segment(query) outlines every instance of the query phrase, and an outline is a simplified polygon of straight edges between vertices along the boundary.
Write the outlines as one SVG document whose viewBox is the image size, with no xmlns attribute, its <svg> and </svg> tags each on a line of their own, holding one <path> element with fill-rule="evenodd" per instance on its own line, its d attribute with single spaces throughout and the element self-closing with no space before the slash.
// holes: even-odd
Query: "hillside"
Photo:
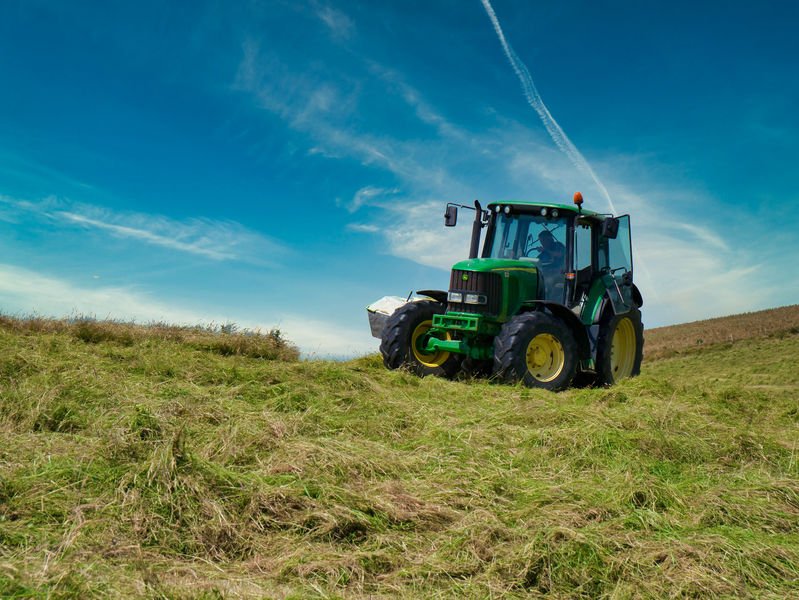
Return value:
<svg viewBox="0 0 799 600">
<path fill-rule="evenodd" d="M 0 319 L 0 597 L 301 598 L 478 598 L 799 597 L 799 338 L 794 308 L 754 318 L 761 328 L 713 321 L 647 332 L 647 356 L 641 376 L 609 389 L 575 389 L 556 394 L 475 381 L 447 381 L 385 370 L 375 355 L 348 362 L 301 362 L 280 335 L 246 336 L 162 327 L 153 328 Z M 749 335 L 726 339 L 730 329 Z"/>
<path fill-rule="evenodd" d="M 709 345 L 720 344 L 731 344 L 741 340 L 799 333 L 799 305 L 783 307 L 658 328 L 648 329 L 646 333 L 645 356 L 649 360 L 693 352 Z"/>
</svg>

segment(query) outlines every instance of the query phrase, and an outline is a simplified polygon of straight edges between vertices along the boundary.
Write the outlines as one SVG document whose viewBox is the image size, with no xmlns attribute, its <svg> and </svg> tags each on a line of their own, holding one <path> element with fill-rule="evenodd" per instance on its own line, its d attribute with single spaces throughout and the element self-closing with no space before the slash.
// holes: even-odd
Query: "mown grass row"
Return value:
<svg viewBox="0 0 799 600">
<path fill-rule="evenodd" d="M 271 361 L 210 351 L 204 346 L 163 336 L 133 340 L 86 340 L 69 329 L 37 334 L 4 327 L 0 335 L 0 596 L 209 598 L 228 597 L 560 597 L 564 598 L 759 597 L 784 598 L 799 594 L 799 376 L 794 368 L 799 336 L 757 339 L 646 364 L 642 376 L 608 389 L 577 389 L 555 394 L 476 381 L 446 381 L 384 370 L 377 356 L 344 363 Z"/>
</svg>

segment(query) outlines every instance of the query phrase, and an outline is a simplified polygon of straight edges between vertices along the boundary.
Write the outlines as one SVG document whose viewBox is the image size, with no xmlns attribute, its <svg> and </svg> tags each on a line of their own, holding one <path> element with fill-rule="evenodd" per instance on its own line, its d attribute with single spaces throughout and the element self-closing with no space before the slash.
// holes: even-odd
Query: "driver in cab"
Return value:
<svg viewBox="0 0 799 600">
<path fill-rule="evenodd" d="M 557 241 L 552 233 L 548 230 L 544 230 L 539 233 L 538 240 L 540 244 L 538 259 L 542 266 L 556 267 L 562 264 L 565 258 L 565 247 L 561 242 Z"/>
<path fill-rule="evenodd" d="M 545 290 L 546 290 L 546 297 L 553 299 L 563 295 L 563 282 L 562 275 L 565 263 L 566 248 L 562 243 L 558 241 L 550 231 L 545 229 L 539 233 L 538 238 L 540 246 L 537 248 L 539 252 L 538 259 Z"/>
</svg>

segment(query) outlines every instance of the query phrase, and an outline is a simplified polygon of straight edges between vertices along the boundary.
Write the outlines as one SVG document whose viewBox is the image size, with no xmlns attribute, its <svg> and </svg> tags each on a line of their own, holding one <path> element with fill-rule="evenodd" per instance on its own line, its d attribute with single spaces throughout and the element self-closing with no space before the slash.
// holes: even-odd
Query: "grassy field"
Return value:
<svg viewBox="0 0 799 600">
<path fill-rule="evenodd" d="M 665 328 L 647 334 L 647 356 L 641 376 L 609 389 L 575 389 L 556 394 L 475 381 L 447 381 L 385 370 L 376 356 L 345 362 L 301 362 L 278 332 L 257 336 L 163 327 L 145 328 L 111 324 L 0 320 L 0 597 L 291 598 L 657 598 L 670 597 L 799 598 L 799 339 L 795 322 L 777 313 L 749 317 L 748 335 L 727 340 L 719 323 L 691 324 L 691 341 Z"/>
</svg>

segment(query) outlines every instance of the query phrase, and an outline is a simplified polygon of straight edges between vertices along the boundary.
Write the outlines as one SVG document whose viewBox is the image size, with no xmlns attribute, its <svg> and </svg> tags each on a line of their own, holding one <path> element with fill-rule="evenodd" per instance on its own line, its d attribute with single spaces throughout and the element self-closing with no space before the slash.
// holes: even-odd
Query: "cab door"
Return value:
<svg viewBox="0 0 799 600">
<path fill-rule="evenodd" d="M 631 246 L 631 239 L 629 215 L 623 215 L 617 218 L 618 226 L 615 237 L 606 236 L 600 233 L 598 243 L 598 265 L 602 280 L 606 289 L 615 314 L 626 313 L 634 307 L 632 296 L 633 268 Z"/>
</svg>

